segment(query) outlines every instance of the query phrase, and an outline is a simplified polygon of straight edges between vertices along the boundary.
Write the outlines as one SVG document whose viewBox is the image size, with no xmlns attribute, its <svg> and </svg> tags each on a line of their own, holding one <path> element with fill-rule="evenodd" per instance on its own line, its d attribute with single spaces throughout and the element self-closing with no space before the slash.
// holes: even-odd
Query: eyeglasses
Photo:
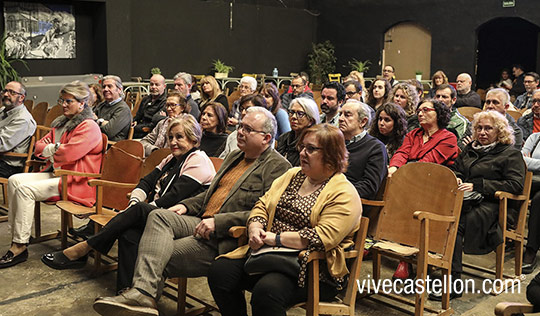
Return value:
<svg viewBox="0 0 540 316">
<path fill-rule="evenodd" d="M 489 99 L 485 101 L 485 104 L 489 105 L 492 104 L 496 105 L 501 104 L 501 102 L 497 100 L 493 100 Z"/>
<path fill-rule="evenodd" d="M 296 89 L 300 87 L 304 87 L 303 86 L 302 84 L 291 84 L 291 87 L 294 89 Z"/>
<path fill-rule="evenodd" d="M 166 103 L 166 108 L 170 108 L 169 107 L 173 108 L 178 106 L 181 104 L 175 103 Z"/>
<path fill-rule="evenodd" d="M 531 102 L 533 104 L 540 104 L 540 99 L 532 99 Z"/>
<path fill-rule="evenodd" d="M 421 112 L 424 114 L 428 114 L 426 113 L 434 111 L 436 110 L 433 108 L 423 107 L 425 108 L 419 108 L 416 110 L 416 114 L 419 114 Z"/>
<path fill-rule="evenodd" d="M 317 147 L 310 145 L 299 144 L 298 146 L 297 144 L 297 149 L 299 153 L 303 151 L 305 149 L 307 154 L 311 155 L 316 151 L 322 149 L 321 147 Z"/>
<path fill-rule="evenodd" d="M 532 80 L 524 80 L 524 83 L 531 84 L 529 83 L 533 83 L 536 81 Z"/>
<path fill-rule="evenodd" d="M 241 85 L 237 88 L 240 90 L 251 90 L 251 87 L 247 85 Z"/>
<path fill-rule="evenodd" d="M 359 92 L 352 91 L 348 91 L 350 92 L 346 92 L 346 95 L 349 97 L 351 97 L 358 93 Z"/>
<path fill-rule="evenodd" d="M 293 117 L 296 113 L 297 118 L 300 119 L 306 116 L 306 113 L 304 111 L 300 111 L 288 110 L 289 117 Z"/>
<path fill-rule="evenodd" d="M 244 133 L 249 134 L 253 132 L 264 134 L 266 134 L 266 132 L 262 131 L 256 130 L 249 126 L 242 123 L 241 122 L 238 126 L 238 131 L 242 130 Z"/>
<path fill-rule="evenodd" d="M 66 99 L 60 98 L 57 100 L 58 104 L 63 105 L 65 102 L 68 105 L 70 105 L 78 100 L 72 99 Z"/>
<path fill-rule="evenodd" d="M 19 92 L 15 91 L 11 89 L 4 89 L 0 91 L 1 95 L 3 95 L 7 92 L 8 94 L 12 96 L 16 95 L 20 95 L 22 96 L 23 94 Z"/>
</svg>

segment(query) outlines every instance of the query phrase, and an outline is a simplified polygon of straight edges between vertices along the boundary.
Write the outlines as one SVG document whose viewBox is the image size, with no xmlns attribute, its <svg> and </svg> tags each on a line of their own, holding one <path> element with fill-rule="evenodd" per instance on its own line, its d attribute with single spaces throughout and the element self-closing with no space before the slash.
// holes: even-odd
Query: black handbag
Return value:
<svg viewBox="0 0 540 316">
<path fill-rule="evenodd" d="M 271 272 L 279 272 L 296 279 L 300 272 L 300 265 L 298 259 L 298 257 L 300 250 L 284 247 L 276 247 L 264 246 L 256 251 L 251 252 L 251 253 L 244 265 L 244 270 L 247 274 L 252 275 L 263 274 Z"/>
</svg>

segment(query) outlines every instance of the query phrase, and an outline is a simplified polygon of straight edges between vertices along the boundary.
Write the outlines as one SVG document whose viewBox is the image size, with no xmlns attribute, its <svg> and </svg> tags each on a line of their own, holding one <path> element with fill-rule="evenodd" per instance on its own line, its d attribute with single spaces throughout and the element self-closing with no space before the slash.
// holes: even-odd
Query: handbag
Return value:
<svg viewBox="0 0 540 316">
<path fill-rule="evenodd" d="M 244 265 L 244 271 L 249 275 L 254 275 L 263 274 L 271 272 L 279 272 L 296 279 L 300 272 L 300 264 L 298 260 L 298 256 L 301 250 L 285 247 L 278 247 L 264 246 L 259 249 L 251 252 Z"/>
</svg>

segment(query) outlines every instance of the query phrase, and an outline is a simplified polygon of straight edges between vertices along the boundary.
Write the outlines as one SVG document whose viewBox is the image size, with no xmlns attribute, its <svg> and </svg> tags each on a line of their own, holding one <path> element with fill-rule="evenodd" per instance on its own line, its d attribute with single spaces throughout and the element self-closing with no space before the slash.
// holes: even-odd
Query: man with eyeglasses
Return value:
<svg viewBox="0 0 540 316">
<path fill-rule="evenodd" d="M 461 140 L 470 129 L 470 123 L 467 118 L 466 118 L 458 112 L 454 105 L 457 99 L 457 93 L 454 87 L 448 84 L 442 84 L 436 87 L 435 94 L 435 99 L 436 99 L 442 102 L 451 110 L 451 114 L 450 121 L 448 124 L 447 129 L 455 134 L 457 138 L 459 144 Z"/>
<path fill-rule="evenodd" d="M 320 117 L 321 123 L 326 123 L 339 127 L 339 110 L 341 106 L 345 100 L 345 88 L 341 83 L 333 81 L 335 82 L 329 82 L 324 85 L 321 94 L 321 102 L 320 106 L 322 113 Z"/>
<path fill-rule="evenodd" d="M 536 89 L 532 94 L 531 107 L 531 112 L 523 116 L 518 119 L 517 124 L 521 129 L 523 133 L 523 140 L 526 140 L 532 133 L 536 133 L 540 132 L 540 90 Z"/>
<path fill-rule="evenodd" d="M 28 151 L 31 138 L 36 129 L 36 123 L 29 112 L 23 104 L 26 96 L 26 88 L 21 82 L 13 81 L 7 84 L 1 92 L 2 102 L 3 107 L 0 118 L 0 152 L 5 152 L 24 153 Z M 13 174 L 22 172 L 23 167 L 25 162 L 25 158 L 9 157 L 1 154 L 0 159 L 0 177 L 7 178 Z"/>
<path fill-rule="evenodd" d="M 123 95 L 123 86 L 120 77 L 112 75 L 104 76 L 102 83 L 103 87 L 103 93 L 105 101 L 95 107 L 94 112 L 98 118 L 96 121 L 100 127 L 102 133 L 105 133 L 110 141 L 120 141 L 128 138 L 129 133 L 132 120 L 132 116 L 131 111 L 126 102 L 122 99 Z"/>
<path fill-rule="evenodd" d="M 154 74 L 150 79 L 149 88 L 150 94 L 142 99 L 138 111 L 133 119 L 134 129 L 134 138 L 142 138 L 148 134 L 157 124 L 164 117 L 160 115 L 160 111 L 165 110 L 165 104 L 167 96 L 165 78 L 160 74 Z"/>
<path fill-rule="evenodd" d="M 482 108 L 481 99 L 479 95 L 475 91 L 471 90 L 472 84 L 472 79 L 470 75 L 466 73 L 462 73 L 457 76 L 456 82 L 457 90 L 457 98 L 454 107 L 458 108 L 466 106 L 473 107 Z"/>
<path fill-rule="evenodd" d="M 285 110 L 289 109 L 291 101 L 298 97 L 307 97 L 313 99 L 313 93 L 309 91 L 305 91 L 306 84 L 306 80 L 300 76 L 295 76 L 291 82 L 292 92 L 284 93 L 281 97 L 282 106 L 283 106 Z"/>
<path fill-rule="evenodd" d="M 391 65 L 387 65 L 385 66 L 384 66 L 382 74 L 383 78 L 387 79 L 392 87 L 398 84 L 400 82 L 394 79 L 395 73 L 395 68 Z"/>
<path fill-rule="evenodd" d="M 140 242 L 132 288 L 114 297 L 99 298 L 94 304 L 94 309 L 102 315 L 124 314 L 128 312 L 139 315 L 158 315 L 156 301 L 162 276 L 171 277 L 198 277 L 207 275 L 210 265 L 218 255 L 224 254 L 237 248 L 237 240 L 229 236 L 229 227 L 245 224 L 251 210 L 260 197 L 269 189 L 273 181 L 290 168 L 290 164 L 270 146 L 278 127 L 272 112 L 260 107 L 250 107 L 238 129 L 238 150 L 231 152 L 225 159 L 220 169 L 207 190 L 194 197 L 184 200 L 179 204 L 168 209 L 154 210 L 148 218 L 145 230 Z"/>
<path fill-rule="evenodd" d="M 339 123 L 339 128 L 342 132 L 344 136 L 347 149 L 349 153 L 348 161 L 349 165 L 345 174 L 347 178 L 355 187 L 361 197 L 368 199 L 375 199 L 377 193 L 383 180 L 387 173 L 388 157 L 385 145 L 381 141 L 367 133 L 367 129 L 371 120 L 370 107 L 364 103 L 354 99 L 350 99 L 340 108 Z"/>
<path fill-rule="evenodd" d="M 515 108 L 520 109 L 531 108 L 531 104 L 532 96 L 533 91 L 537 89 L 540 81 L 540 77 L 537 73 L 533 72 L 529 72 L 525 74 L 523 83 L 526 91 L 522 94 L 518 96 L 514 104 Z"/>
</svg>

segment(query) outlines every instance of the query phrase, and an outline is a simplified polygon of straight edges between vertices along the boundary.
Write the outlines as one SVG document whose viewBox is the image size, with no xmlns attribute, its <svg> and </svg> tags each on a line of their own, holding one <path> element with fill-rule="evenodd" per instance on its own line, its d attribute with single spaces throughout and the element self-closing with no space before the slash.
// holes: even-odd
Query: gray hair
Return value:
<svg viewBox="0 0 540 316">
<path fill-rule="evenodd" d="M 115 83 L 116 87 L 120 89 L 121 90 L 123 90 L 123 86 L 121 78 L 115 75 L 108 75 L 103 77 L 102 82 L 104 82 L 106 80 L 113 80 Z"/>
<path fill-rule="evenodd" d="M 62 87 L 59 94 L 69 94 L 73 96 L 78 102 L 84 103 L 85 108 L 92 100 L 92 96 L 88 85 L 81 81 L 77 80 L 67 84 Z"/>
<path fill-rule="evenodd" d="M 321 123 L 320 122 L 320 115 L 317 104 L 316 103 L 313 99 L 305 97 L 300 97 L 293 99 L 290 104 L 289 109 L 296 103 L 300 105 L 301 106 L 308 117 L 310 119 L 314 121 L 313 125 Z"/>
<path fill-rule="evenodd" d="M 502 95 L 503 99 L 502 101 L 504 104 L 502 105 L 506 106 L 510 101 L 510 96 L 506 89 L 502 88 L 494 88 L 496 89 L 492 89 L 487 92 L 486 97 L 492 94 Z"/>
<path fill-rule="evenodd" d="M 181 126 L 183 127 L 186 138 L 194 143 L 197 148 L 200 144 L 202 136 L 202 131 L 200 126 L 196 119 L 192 115 L 184 113 L 171 120 L 167 129 L 167 136 L 175 126 Z"/>
<path fill-rule="evenodd" d="M 372 119 L 369 105 L 355 99 L 349 99 L 343 104 L 353 104 L 358 107 L 357 108 L 358 120 L 360 122 L 365 118 L 369 119 L 364 127 L 364 129 L 370 128 L 369 127 Z"/>
<path fill-rule="evenodd" d="M 462 73 L 458 75 L 458 77 L 461 76 L 465 76 L 468 80 L 469 81 L 473 82 L 472 81 L 472 77 L 467 73 Z"/>
<path fill-rule="evenodd" d="M 18 81 L 11 81 L 18 84 L 20 89 L 20 93 L 26 97 L 27 96 L 26 87 L 24 84 Z"/>
<path fill-rule="evenodd" d="M 179 78 L 183 80 L 187 85 L 191 85 L 192 83 L 192 79 L 191 75 L 185 72 L 178 72 L 173 78 L 173 80 L 175 80 Z"/>
<path fill-rule="evenodd" d="M 241 78 L 240 83 L 240 84 L 245 83 L 249 84 L 252 91 L 255 91 L 257 88 L 257 83 L 256 79 L 250 76 L 245 76 Z"/>
<path fill-rule="evenodd" d="M 273 114 L 268 110 L 262 107 L 258 106 L 251 106 L 253 107 L 249 107 L 246 111 L 246 115 L 250 113 L 262 113 L 264 114 L 266 118 L 264 123 L 263 124 L 262 128 L 263 132 L 270 134 L 272 137 L 272 139 L 274 139 L 277 132 L 277 122 Z"/>
</svg>

